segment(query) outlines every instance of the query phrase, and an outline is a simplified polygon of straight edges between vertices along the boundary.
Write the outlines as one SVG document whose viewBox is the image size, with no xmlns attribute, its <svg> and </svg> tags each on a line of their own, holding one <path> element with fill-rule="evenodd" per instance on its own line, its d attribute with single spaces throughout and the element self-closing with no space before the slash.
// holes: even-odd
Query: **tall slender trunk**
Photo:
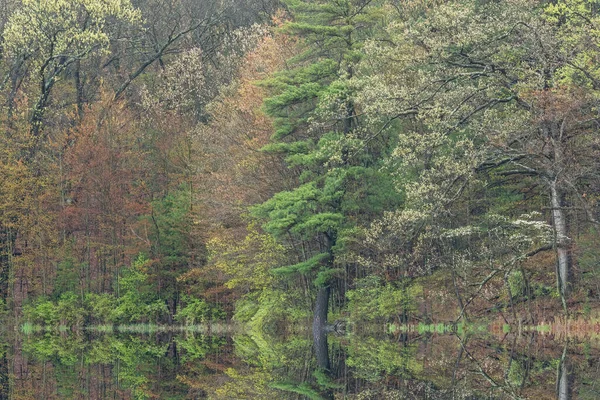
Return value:
<svg viewBox="0 0 600 400">
<path fill-rule="evenodd" d="M 552 218 L 555 234 L 555 244 L 557 256 L 557 275 L 558 285 L 561 295 L 564 297 L 568 296 L 570 288 L 569 281 L 570 266 L 569 241 L 567 234 L 566 216 L 562 207 L 562 193 L 557 187 L 556 182 L 550 182 L 552 214 Z"/>
<path fill-rule="evenodd" d="M 557 376 L 557 382 L 556 387 L 558 400 L 570 400 L 572 397 L 572 392 L 570 382 L 570 375 L 569 370 L 570 370 L 567 357 L 567 352 L 566 346 L 564 350 L 559 364 Z"/>
<path fill-rule="evenodd" d="M 324 372 L 326 376 L 330 378 L 332 373 L 327 336 L 328 332 L 327 318 L 329 298 L 330 296 L 330 286 L 320 287 L 317 294 L 317 298 L 314 311 L 313 332 L 313 341 L 318 368 Z M 331 388 L 325 388 L 326 390 L 320 394 L 322 398 L 328 400 L 333 400 L 334 396 Z"/>
<path fill-rule="evenodd" d="M 79 59 L 75 63 L 75 74 L 74 72 L 76 95 L 76 99 L 78 115 L 80 120 L 83 118 L 84 110 L 84 88 L 83 81 L 81 75 L 81 63 Z"/>
<path fill-rule="evenodd" d="M 6 353 L 0 357 L 0 399 L 9 399 L 9 385 L 10 381 L 9 378 L 9 374 L 8 359 Z"/>
<path fill-rule="evenodd" d="M 555 236 L 554 244 L 557 256 L 556 272 L 557 276 L 557 283 L 565 309 L 566 309 L 566 299 L 569 294 L 569 275 L 571 271 L 571 263 L 569 245 L 570 240 L 568 236 L 566 215 L 563 206 L 564 191 L 561 187 L 562 176 L 566 168 L 566 158 L 564 152 L 566 129 L 566 119 L 561 120 L 548 120 L 544 125 L 545 137 L 551 145 L 551 151 L 550 156 L 552 161 L 547 180 L 549 187 L 552 212 L 552 220 Z"/>
<path fill-rule="evenodd" d="M 10 256 L 9 252 L 13 252 L 10 243 L 10 233 L 8 229 L 4 229 L 4 232 L 1 233 L 0 240 L 0 300 L 7 300 L 8 292 L 8 287 L 10 271 Z"/>
</svg>

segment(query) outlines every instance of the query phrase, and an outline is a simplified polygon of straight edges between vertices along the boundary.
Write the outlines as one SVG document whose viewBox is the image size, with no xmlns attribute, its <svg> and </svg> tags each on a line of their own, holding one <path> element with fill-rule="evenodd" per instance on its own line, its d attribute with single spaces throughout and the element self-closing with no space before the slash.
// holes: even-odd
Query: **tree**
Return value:
<svg viewBox="0 0 600 400">
<path fill-rule="evenodd" d="M 109 0 L 105 1 L 89 0 L 68 1 L 64 0 L 50 2 L 37 0 L 24 0 L 19 8 L 13 12 L 3 31 L 4 46 L 8 55 L 16 62 L 25 62 L 31 79 L 38 87 L 35 103 L 30 114 L 31 131 L 34 143 L 30 151 L 34 152 L 42 130 L 44 114 L 49 103 L 52 90 L 68 67 L 88 57 L 93 53 L 108 51 L 109 37 L 106 26 L 112 18 L 130 23 L 137 23 L 141 17 L 128 0 Z"/>
<path fill-rule="evenodd" d="M 368 77 L 362 82 L 361 103 L 383 131 L 394 128 L 393 121 L 402 120 L 404 125 L 399 133 L 400 143 L 391 162 L 397 169 L 398 185 L 406 192 L 408 208 L 422 214 L 412 225 L 417 231 L 426 226 L 435 226 L 443 216 L 451 217 L 452 206 L 479 182 L 490 182 L 490 174 L 505 180 L 520 179 L 542 189 L 539 193 L 548 197 L 550 217 L 555 234 L 553 242 L 557 255 L 557 279 L 561 294 L 566 297 L 572 267 L 567 194 L 582 207 L 591 211 L 582 196 L 590 181 L 595 179 L 597 139 L 593 136 L 595 90 L 592 71 L 582 66 L 582 60 L 595 53 L 595 48 L 582 48 L 579 44 L 593 39 L 593 30 L 585 30 L 581 25 L 597 21 L 592 6 L 578 2 L 562 1 L 552 5 L 522 1 L 508 3 L 458 1 L 440 5 L 426 13 L 420 8 L 399 16 L 388 27 L 390 42 L 370 42 L 363 67 Z M 579 35 L 573 47 L 573 32 Z M 415 12 L 422 17 L 413 18 Z"/>
<path fill-rule="evenodd" d="M 265 100 L 264 109 L 274 120 L 274 133 L 271 143 L 263 148 L 264 152 L 284 156 L 288 165 L 297 176 L 296 188 L 281 191 L 262 204 L 255 207 L 253 213 L 264 220 L 264 229 L 295 250 L 298 255 L 298 263 L 275 269 L 274 273 L 281 275 L 305 275 L 313 278 L 318 291 L 314 309 L 314 326 L 315 338 L 319 337 L 326 325 L 330 293 L 332 282 L 344 275 L 342 256 L 355 226 L 371 212 L 390 201 L 384 192 L 385 182 L 377 171 L 381 143 L 363 143 L 364 130 L 360 126 L 350 84 L 356 63 L 360 59 L 362 41 L 377 23 L 381 10 L 374 2 L 367 0 L 334 2 L 326 1 L 313 2 L 291 1 L 287 3 L 294 20 L 283 25 L 283 31 L 301 36 L 305 40 L 299 55 L 289 60 L 291 68 L 280 72 L 260 84 L 271 91 L 271 96 Z"/>
<path fill-rule="evenodd" d="M 137 135 L 139 126 L 131 112 L 123 102 L 113 104 L 109 93 L 93 109 L 89 109 L 81 123 L 70 133 L 64 156 L 64 181 L 60 182 L 62 188 L 59 216 L 66 256 L 72 256 L 76 261 L 72 267 L 79 269 L 80 292 L 104 293 L 118 290 L 119 269 L 140 252 L 149 248 L 148 227 L 139 222 L 140 217 L 149 213 L 150 192 L 145 183 L 147 179 L 147 156 Z"/>
</svg>

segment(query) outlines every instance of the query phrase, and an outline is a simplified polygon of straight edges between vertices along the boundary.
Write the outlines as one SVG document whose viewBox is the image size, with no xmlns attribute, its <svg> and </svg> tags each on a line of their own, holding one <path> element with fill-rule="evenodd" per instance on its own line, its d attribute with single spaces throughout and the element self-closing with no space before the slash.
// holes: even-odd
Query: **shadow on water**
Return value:
<svg viewBox="0 0 600 400">
<path fill-rule="evenodd" d="M 381 399 L 556 399 L 560 400 L 600 398 L 600 344 L 592 341 L 584 342 L 556 340 L 548 335 L 464 336 L 441 334 L 382 336 L 359 334 L 339 335 L 322 330 L 318 335 L 291 335 L 280 337 L 257 333 L 213 336 L 196 332 L 159 332 L 148 334 L 109 332 L 49 332 L 5 338 L 0 349 L 0 399 L 204 399 L 347 399 L 352 400 Z"/>
</svg>

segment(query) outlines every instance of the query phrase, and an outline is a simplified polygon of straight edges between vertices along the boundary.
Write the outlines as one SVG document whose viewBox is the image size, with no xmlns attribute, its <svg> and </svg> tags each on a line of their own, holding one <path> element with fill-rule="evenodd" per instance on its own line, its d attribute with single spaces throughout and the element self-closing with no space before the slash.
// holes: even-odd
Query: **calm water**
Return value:
<svg viewBox="0 0 600 400">
<path fill-rule="evenodd" d="M 326 354 L 315 355 L 316 350 L 310 335 L 275 337 L 262 334 L 237 334 L 229 336 L 213 336 L 198 334 L 98 334 L 48 333 L 17 337 L 4 341 L 0 363 L 0 398 L 5 399 L 204 399 L 537 399 L 600 399 L 600 346 L 591 342 L 580 343 L 560 341 L 538 334 L 516 337 L 510 335 L 458 337 L 454 335 L 402 336 L 373 337 L 368 335 L 327 336 Z"/>
</svg>

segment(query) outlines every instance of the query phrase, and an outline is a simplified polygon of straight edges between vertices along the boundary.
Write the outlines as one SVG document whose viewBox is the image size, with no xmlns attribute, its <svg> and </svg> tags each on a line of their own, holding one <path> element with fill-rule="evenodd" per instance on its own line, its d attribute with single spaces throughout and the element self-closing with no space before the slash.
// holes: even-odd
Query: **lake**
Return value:
<svg viewBox="0 0 600 400">
<path fill-rule="evenodd" d="M 188 330 L 141 333 L 131 329 L 123 331 L 42 332 L 27 334 L 5 335 L 0 362 L 0 399 L 316 399 L 586 399 L 600 399 L 599 343 L 595 337 L 567 339 L 543 332 L 510 333 L 496 332 L 454 333 L 416 332 L 396 334 L 381 334 L 374 328 L 350 334 L 328 334 L 325 354 L 318 354 L 309 329 L 281 336 L 259 332 L 243 332 L 239 329 L 226 329 L 218 334 Z"/>
</svg>

